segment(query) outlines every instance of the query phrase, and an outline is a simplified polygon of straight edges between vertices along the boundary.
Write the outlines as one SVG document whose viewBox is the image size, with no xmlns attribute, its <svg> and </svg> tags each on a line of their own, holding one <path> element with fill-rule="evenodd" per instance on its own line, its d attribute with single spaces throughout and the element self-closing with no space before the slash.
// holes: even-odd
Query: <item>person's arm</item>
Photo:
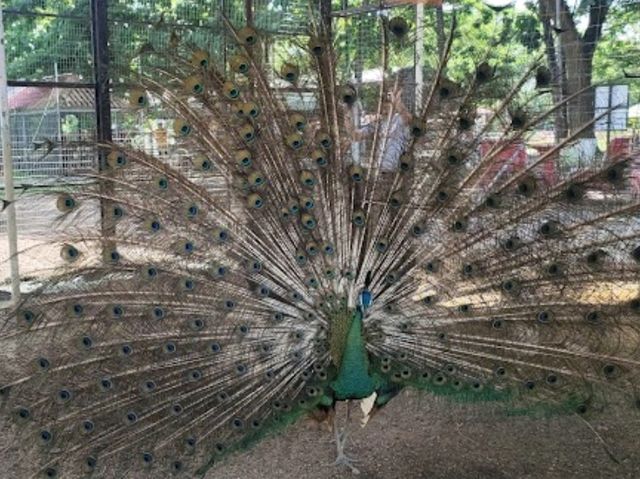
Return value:
<svg viewBox="0 0 640 479">
<path fill-rule="evenodd" d="M 391 102 L 393 106 L 395 113 L 400 115 L 403 121 L 403 123 L 408 124 L 412 121 L 413 115 L 408 110 L 402 100 L 402 89 L 398 89 L 391 93 Z"/>
<path fill-rule="evenodd" d="M 353 141 L 360 141 L 365 139 L 371 136 L 373 132 L 373 124 L 368 124 L 363 126 L 359 128 L 356 127 L 351 113 L 353 110 L 352 108 L 345 111 L 344 117 L 344 127 L 351 137 Z"/>
</svg>

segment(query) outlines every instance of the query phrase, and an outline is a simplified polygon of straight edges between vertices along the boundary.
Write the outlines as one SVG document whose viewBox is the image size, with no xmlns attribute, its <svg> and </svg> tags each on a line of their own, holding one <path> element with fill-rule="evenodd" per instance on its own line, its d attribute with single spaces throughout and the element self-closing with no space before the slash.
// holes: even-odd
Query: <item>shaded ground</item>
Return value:
<svg viewBox="0 0 640 479">
<path fill-rule="evenodd" d="M 251 450 L 225 460 L 208 473 L 205 479 L 264 479 L 279 478 L 332 479 L 353 477 L 372 479 L 627 479 L 640 479 L 640 416 L 620 417 L 610 412 L 589 420 L 596 433 L 579 416 L 559 417 L 549 420 L 502 416 L 482 405 L 456 405 L 418 393 L 409 393 L 397 398 L 363 429 L 354 424 L 348 452 L 359 459 L 360 476 L 353 476 L 346 468 L 338 469 L 329 465 L 335 458 L 330 432 L 309 421 L 303 421 L 280 436 L 269 438 Z M 611 458 L 606 447 L 618 463 Z"/>
</svg>

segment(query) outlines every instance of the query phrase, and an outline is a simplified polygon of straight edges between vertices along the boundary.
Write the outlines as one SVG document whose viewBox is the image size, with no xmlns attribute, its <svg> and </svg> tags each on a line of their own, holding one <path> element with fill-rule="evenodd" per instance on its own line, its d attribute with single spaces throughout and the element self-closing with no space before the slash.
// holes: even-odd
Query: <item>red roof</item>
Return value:
<svg viewBox="0 0 640 479">
<path fill-rule="evenodd" d="M 85 88 L 81 89 L 40 87 L 16 87 L 9 90 L 9 110 L 44 110 L 48 108 L 54 108 L 56 104 L 56 89 L 58 92 L 59 106 L 64 109 L 94 110 L 94 93 L 93 89 Z"/>
<path fill-rule="evenodd" d="M 42 110 L 51 109 L 56 107 L 56 95 L 58 95 L 59 104 L 60 108 L 68 110 L 95 110 L 94 92 L 93 88 L 65 88 L 43 87 L 11 87 L 9 90 L 9 110 L 32 110 L 37 111 Z M 68 74 L 58 76 L 58 82 L 78 82 L 83 81 L 76 75 Z M 122 102 L 112 98 L 112 105 L 116 107 Z M 45 80 L 52 80 L 48 78 Z"/>
</svg>

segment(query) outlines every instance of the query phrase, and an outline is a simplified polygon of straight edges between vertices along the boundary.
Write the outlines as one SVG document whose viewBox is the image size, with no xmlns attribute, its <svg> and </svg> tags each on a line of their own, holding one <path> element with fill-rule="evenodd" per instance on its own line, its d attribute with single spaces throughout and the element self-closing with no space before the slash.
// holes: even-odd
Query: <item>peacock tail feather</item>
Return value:
<svg viewBox="0 0 640 479">
<path fill-rule="evenodd" d="M 360 92 L 336 73 L 337 58 L 326 26 L 310 16 L 310 44 L 298 46 L 300 54 L 273 73 L 264 62 L 264 37 L 251 26 L 237 28 L 225 22 L 235 52 L 222 67 L 212 52 L 176 41 L 162 51 L 147 45 L 139 55 L 163 60 L 129 79 L 131 109 L 159 102 L 174 114 L 173 131 L 190 153 L 192 168 L 188 176 L 161 159 L 122 144 L 102 144 L 102 167 L 88 174 L 83 188 L 63 187 L 55 199 L 65 231 L 58 243 L 63 264 L 6 317 L 0 340 L 15 359 L 3 366 L 0 388 L 3 410 L 14 426 L 26 477 L 79 477 L 118 474 L 123 477 L 164 477 L 171 472 L 202 475 L 231 451 L 242 449 L 315 409 L 377 393 L 380 407 L 406 386 L 464 401 L 500 401 L 513 415 L 546 411 L 587 414 L 607 405 L 610 395 L 623 394 L 630 410 L 639 408 L 640 360 L 640 200 L 625 193 L 625 178 L 637 152 L 614 156 L 564 175 L 555 185 L 540 180 L 541 165 L 575 141 L 594 119 L 533 161 L 512 172 L 498 165 L 502 151 L 525 138 L 571 98 L 539 111 L 533 107 L 552 79 L 538 60 L 498 97 L 485 124 L 476 123 L 478 104 L 490 97 L 501 72 L 488 51 L 468 78 L 449 79 L 447 66 L 460 43 L 453 24 L 437 67 L 414 112 L 402 112 L 391 98 L 404 88 L 388 69 L 372 97 L 374 121 L 361 130 L 353 113 Z M 383 18 L 379 64 L 387 66 L 404 26 Z M 312 111 L 295 111 L 275 84 L 287 84 L 290 91 L 313 90 L 316 105 Z M 224 201 L 206 186 L 214 173 L 225 178 L 232 201 Z M 73 222 L 93 215 L 100 210 L 103 229 L 76 230 Z M 481 152 L 481 142 L 490 131 L 497 140 Z"/>
</svg>

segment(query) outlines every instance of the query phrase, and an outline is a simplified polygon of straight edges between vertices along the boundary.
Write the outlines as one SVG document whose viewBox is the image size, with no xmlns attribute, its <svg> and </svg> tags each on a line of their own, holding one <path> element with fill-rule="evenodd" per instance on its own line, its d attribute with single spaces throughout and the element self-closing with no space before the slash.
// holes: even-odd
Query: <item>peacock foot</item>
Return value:
<svg viewBox="0 0 640 479">
<path fill-rule="evenodd" d="M 344 451 L 347 440 L 348 434 L 346 426 L 341 431 L 336 425 L 335 432 L 335 440 L 337 451 L 337 457 L 333 465 L 336 466 L 345 466 L 349 468 L 353 474 L 357 475 L 361 472 L 355 467 L 354 463 L 358 462 L 357 460 L 346 455 Z"/>
<path fill-rule="evenodd" d="M 354 475 L 359 475 L 360 473 L 359 469 L 353 464 L 358 462 L 357 460 L 339 452 L 337 457 L 333 465 L 336 466 L 345 466 L 349 468 Z"/>
</svg>

